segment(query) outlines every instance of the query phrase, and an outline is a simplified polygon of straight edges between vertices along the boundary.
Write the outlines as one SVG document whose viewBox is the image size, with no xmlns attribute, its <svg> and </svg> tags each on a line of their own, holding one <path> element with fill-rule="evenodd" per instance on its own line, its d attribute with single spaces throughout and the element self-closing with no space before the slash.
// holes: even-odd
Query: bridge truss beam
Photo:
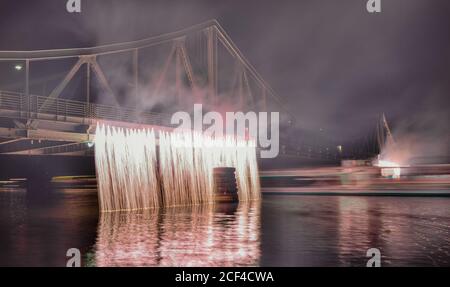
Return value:
<svg viewBox="0 0 450 287">
<path fill-rule="evenodd" d="M 213 20 L 178 31 L 137 41 L 86 48 L 27 51 L 0 51 L 0 63 L 7 61 L 23 61 L 25 65 L 25 78 L 21 92 L 4 92 L 0 85 L 0 137 L 9 139 L 0 145 L 14 144 L 24 139 L 48 141 L 49 146 L 17 151 L 21 153 L 36 154 L 46 153 L 58 150 L 49 141 L 61 141 L 59 153 L 92 139 L 92 129 L 98 121 L 116 122 L 118 126 L 127 123 L 156 127 L 158 129 L 171 128 L 169 115 L 142 109 L 138 104 L 141 93 L 140 88 L 143 84 L 140 66 L 147 48 L 168 45 L 171 50 L 150 92 L 155 97 L 160 97 L 160 91 L 168 80 L 168 69 L 175 59 L 176 75 L 175 84 L 180 102 L 185 101 L 181 96 L 183 74 L 185 75 L 192 93 L 193 101 L 203 103 L 205 100 L 214 106 L 221 104 L 221 76 L 219 48 L 228 53 L 237 68 L 234 76 L 236 85 L 230 88 L 239 95 L 239 101 L 231 101 L 235 104 L 240 103 L 237 109 L 268 110 L 267 101 L 269 96 L 282 110 L 287 111 L 274 91 L 262 78 L 244 56 L 218 22 Z M 121 106 L 112 82 L 109 78 L 100 57 L 122 55 L 131 55 L 131 83 L 136 104 L 132 107 Z M 67 59 L 75 60 L 68 71 L 50 92 L 41 96 L 32 94 L 30 88 L 30 71 L 34 64 Z M 76 101 L 64 99 L 63 94 L 85 65 L 86 69 L 85 80 L 81 90 L 85 92 L 85 101 Z M 95 78 L 102 90 L 115 102 L 111 105 L 100 104 L 94 101 L 95 95 L 90 87 Z M 205 59 L 197 59 L 188 41 L 194 41 L 199 34 L 202 47 L 206 46 Z M 204 71 L 198 71 L 199 61 L 205 61 Z M 201 83 L 202 72 L 206 75 L 206 83 Z M 62 123 L 69 127 L 65 130 L 57 127 Z M 9 121 L 14 127 L 2 124 Z M 81 151 L 71 151 L 77 153 Z"/>
</svg>

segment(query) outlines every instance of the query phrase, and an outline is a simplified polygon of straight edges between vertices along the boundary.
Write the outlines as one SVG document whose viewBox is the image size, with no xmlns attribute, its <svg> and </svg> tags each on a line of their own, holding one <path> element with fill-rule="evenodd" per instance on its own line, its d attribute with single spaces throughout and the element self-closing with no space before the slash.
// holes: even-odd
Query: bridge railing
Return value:
<svg viewBox="0 0 450 287">
<path fill-rule="evenodd" d="M 19 118 L 35 119 L 37 120 L 41 119 L 72 122 L 79 123 L 86 123 L 91 120 L 100 119 L 164 126 L 170 126 L 170 115 L 166 114 L 144 111 L 140 111 L 136 109 L 128 107 L 110 106 L 101 104 L 89 103 L 79 101 L 33 95 L 26 95 L 22 93 L 0 91 L 0 108 L 1 112 L 0 116 Z"/>
</svg>

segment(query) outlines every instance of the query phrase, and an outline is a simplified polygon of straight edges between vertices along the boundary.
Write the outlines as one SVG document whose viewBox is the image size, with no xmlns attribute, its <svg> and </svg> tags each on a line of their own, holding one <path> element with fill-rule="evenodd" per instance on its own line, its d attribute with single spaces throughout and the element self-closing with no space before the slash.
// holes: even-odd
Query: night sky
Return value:
<svg viewBox="0 0 450 287">
<path fill-rule="evenodd" d="M 441 133 L 448 133 L 450 97 L 450 0 L 382 0 L 382 13 L 370 14 L 365 9 L 366 0 L 304 0 L 288 1 L 262 0 L 182 1 L 136 1 L 82 0 L 82 14 L 68 14 L 65 9 L 66 0 L 0 0 L 0 50 L 23 50 L 83 47 L 134 40 L 172 31 L 214 18 L 218 20 L 244 54 L 285 102 L 296 116 L 298 125 L 312 129 L 322 129 L 330 134 L 339 135 L 351 132 L 360 132 L 376 125 L 373 121 L 375 115 L 383 112 L 397 126 L 413 124 L 421 129 L 435 129 Z"/>
</svg>

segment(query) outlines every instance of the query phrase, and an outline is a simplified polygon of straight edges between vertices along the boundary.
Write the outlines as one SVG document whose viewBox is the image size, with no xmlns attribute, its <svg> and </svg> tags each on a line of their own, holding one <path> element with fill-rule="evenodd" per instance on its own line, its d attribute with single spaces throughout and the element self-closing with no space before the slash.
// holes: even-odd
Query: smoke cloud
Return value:
<svg viewBox="0 0 450 287">
<path fill-rule="evenodd" d="M 271 84 L 295 116 L 297 127 L 321 132 L 337 140 L 364 135 L 374 129 L 379 114 L 385 113 L 397 134 L 406 134 L 408 138 L 431 138 L 430 142 L 443 142 L 448 136 L 449 109 L 450 41 L 448 35 L 450 3 L 445 0 L 426 1 L 422 0 L 401 0 L 383 1 L 381 13 L 368 14 L 365 8 L 366 1 L 358 0 L 332 1 L 272 1 L 268 0 L 226 1 L 144 1 L 94 0 L 84 1 L 82 14 L 67 14 L 64 1 L 18 1 L 1 2 L 0 29 L 1 37 L 0 50 L 22 50 L 93 46 L 139 39 L 172 31 L 211 19 L 217 19 L 265 80 Z M 122 94 L 131 94 L 129 71 L 120 60 L 113 64 L 116 75 L 111 75 L 117 88 L 126 87 Z M 174 106 L 168 97 L 152 98 L 146 93 L 141 95 L 145 107 Z M 151 89 L 151 84 L 144 81 L 139 93 Z M 426 144 L 420 150 L 442 150 L 437 146 L 431 147 Z M 142 77 L 150 78 L 155 71 L 150 69 Z M 164 91 L 171 94 L 172 87 L 165 86 Z M 106 59 L 101 65 L 109 65 Z"/>
</svg>

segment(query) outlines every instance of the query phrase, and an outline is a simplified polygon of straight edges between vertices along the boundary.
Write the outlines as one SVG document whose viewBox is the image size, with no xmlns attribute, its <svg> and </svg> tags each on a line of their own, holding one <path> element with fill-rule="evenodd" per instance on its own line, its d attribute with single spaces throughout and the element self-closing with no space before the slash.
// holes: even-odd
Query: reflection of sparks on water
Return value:
<svg viewBox="0 0 450 287">
<path fill-rule="evenodd" d="M 117 127 L 97 126 L 95 144 L 95 158 L 101 211 L 127 210 L 165 206 L 193 204 L 213 201 L 213 168 L 222 166 L 235 167 L 239 193 L 239 200 L 259 199 L 260 195 L 260 190 L 256 156 L 256 144 L 254 140 L 244 140 L 229 136 L 222 138 L 214 138 L 193 132 L 168 133 L 164 132 L 159 132 L 159 170 L 157 160 L 156 136 L 153 130 L 115 128 Z"/>
<path fill-rule="evenodd" d="M 260 252 L 260 205 L 259 201 L 248 201 L 237 204 L 213 205 L 209 204 L 129 212 L 101 213 L 95 250 L 95 266 L 255 266 L 259 264 Z"/>
</svg>

